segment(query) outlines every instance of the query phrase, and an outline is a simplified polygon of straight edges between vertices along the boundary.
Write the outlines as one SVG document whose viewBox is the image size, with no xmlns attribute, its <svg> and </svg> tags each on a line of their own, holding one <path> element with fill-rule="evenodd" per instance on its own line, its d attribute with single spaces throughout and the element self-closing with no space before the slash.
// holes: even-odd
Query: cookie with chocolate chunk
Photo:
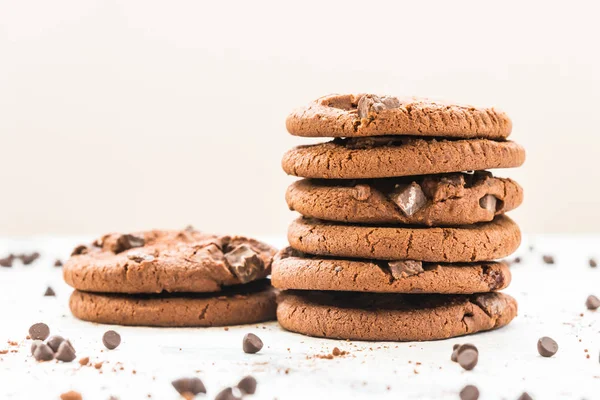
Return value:
<svg viewBox="0 0 600 400">
<path fill-rule="evenodd" d="M 420 139 L 412 137 L 381 136 L 377 137 L 337 139 L 330 142 L 312 145 L 298 146 L 285 153 L 282 162 L 283 170 L 290 175 L 308 178 L 335 179 L 357 179 L 380 178 L 434 174 L 488 169 L 516 167 L 522 165 L 525 159 L 525 150 L 519 145 L 510 141 L 498 141 L 483 139 L 455 140 Z"/>
<path fill-rule="evenodd" d="M 382 261 L 355 259 L 347 259 L 308 255 L 288 248 L 279 252 L 274 259 L 271 277 L 273 286 L 282 289 L 370 292 L 379 293 L 420 293 L 465 294 L 480 293 L 501 290 L 509 285 L 511 277 L 508 265 L 503 262 L 450 263 L 433 263 L 411 260 Z"/>
<path fill-rule="evenodd" d="M 63 271 L 64 278 L 67 283 L 78 290 L 94 292 L 129 293 L 192 292 L 217 292 L 228 286 L 242 284 L 265 278 L 269 274 L 272 258 L 276 251 L 273 247 L 253 239 L 237 236 L 218 236 L 187 229 L 176 231 L 157 230 L 130 234 L 110 234 L 102 237 L 89 246 L 78 246 L 69 260 L 64 264 Z"/>
<path fill-rule="evenodd" d="M 435 226 L 462 225 L 491 221 L 495 215 L 499 215 L 518 207 L 523 199 L 523 191 L 520 185 L 511 179 L 493 177 L 490 172 L 478 171 L 472 174 L 460 173 L 403 178 L 356 180 L 333 180 L 305 179 L 295 182 L 287 189 L 286 198 L 289 208 L 307 217 L 331 221 L 355 223 L 393 223 Z"/>
<path fill-rule="evenodd" d="M 339 339 L 361 340 L 408 341 L 419 341 L 443 339 L 496 329 L 506 325 L 517 315 L 517 302 L 511 297 L 502 293 L 488 293 L 469 295 L 393 294 L 340 292 L 287 291 L 282 292 L 278 300 L 277 317 L 279 324 L 287 330 L 311 336 Z"/>
<path fill-rule="evenodd" d="M 76 290 L 72 293 L 69 304 L 71 311 L 76 318 L 97 323 L 138 326 L 185 327 L 202 327 L 246 324 L 267 321 L 275 319 L 276 305 L 276 290 L 272 288 L 266 279 L 245 284 L 226 288 L 218 294 L 208 293 L 134 294 L 129 295 L 102 293 L 92 293 Z"/>
<path fill-rule="evenodd" d="M 505 113 L 495 108 L 478 107 L 414 97 L 400 97 L 370 94 L 353 94 L 341 95 L 335 94 L 322 97 L 306 106 L 296 110 L 287 118 L 286 125 L 289 132 L 294 135 L 312 137 L 362 137 L 388 135 L 405 135 L 462 138 L 481 138 L 504 139 L 511 133 L 512 125 L 511 121 Z"/>
<path fill-rule="evenodd" d="M 305 253 L 346 258 L 358 258 L 388 260 L 418 260 L 430 262 L 472 262 L 492 260 L 505 257 L 511 254 L 518 248 L 521 238 L 519 227 L 507 216 L 499 215 L 491 222 L 455 227 L 400 227 L 369 225 L 348 225 L 303 218 L 299 218 L 291 223 L 288 230 L 288 239 L 291 247 Z"/>
</svg>

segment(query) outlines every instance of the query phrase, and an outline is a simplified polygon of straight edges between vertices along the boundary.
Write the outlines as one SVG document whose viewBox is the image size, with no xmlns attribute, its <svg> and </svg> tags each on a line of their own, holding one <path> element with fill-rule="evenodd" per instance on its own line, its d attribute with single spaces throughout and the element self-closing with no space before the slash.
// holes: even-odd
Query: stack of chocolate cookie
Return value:
<svg viewBox="0 0 600 400">
<path fill-rule="evenodd" d="M 276 250 L 264 243 L 244 237 L 220 236 L 202 233 L 189 228 L 181 231 L 150 231 L 131 234 L 113 234 L 105 235 L 88 246 L 78 246 L 63 267 L 64 280 L 75 289 L 70 300 L 70 307 L 73 314 L 80 319 L 101 323 L 128 325 L 161 326 L 220 326 L 260 322 L 275 319 L 275 292 L 266 278 L 270 271 L 272 259 Z"/>
<path fill-rule="evenodd" d="M 273 286 L 287 290 L 281 294 L 277 312 L 279 322 L 285 329 L 309 335 L 334 338 L 376 340 L 429 340 L 447 338 L 497 328 L 507 324 L 516 316 L 517 304 L 513 298 L 498 291 L 508 286 L 511 276 L 507 263 L 497 260 L 512 254 L 520 244 L 520 229 L 505 213 L 520 205 L 523 195 L 521 187 L 511 179 L 494 177 L 487 169 L 517 167 L 524 163 L 525 153 L 522 147 L 508 140 L 512 125 L 507 115 L 496 109 L 448 104 L 424 99 L 366 95 L 328 95 L 291 114 L 287 120 L 287 130 L 294 135 L 308 137 L 334 137 L 331 142 L 297 147 L 285 153 L 282 165 L 287 174 L 305 178 L 289 186 L 286 197 L 289 207 L 303 215 L 289 226 L 288 237 L 290 246 L 275 257 L 272 275 Z"/>
</svg>

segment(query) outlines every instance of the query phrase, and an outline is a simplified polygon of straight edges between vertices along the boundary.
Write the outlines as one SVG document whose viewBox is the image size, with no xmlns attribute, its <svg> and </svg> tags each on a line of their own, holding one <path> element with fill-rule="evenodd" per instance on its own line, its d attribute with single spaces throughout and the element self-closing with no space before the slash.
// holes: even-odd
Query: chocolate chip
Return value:
<svg viewBox="0 0 600 400">
<path fill-rule="evenodd" d="M 76 359 L 76 354 L 75 350 L 72 345 L 67 339 L 60 344 L 56 353 L 56 359 L 63 362 L 71 362 Z"/>
<path fill-rule="evenodd" d="M 589 295 L 587 299 L 585 305 L 586 303 L 586 307 L 590 310 L 595 310 L 599 308 L 600 306 L 600 299 L 597 297 L 593 295 Z"/>
<path fill-rule="evenodd" d="M 548 337 L 543 337 L 538 340 L 537 346 L 539 354 L 544 357 L 550 357 L 554 355 L 558 350 L 558 346 L 557 342 L 552 339 Z"/>
<path fill-rule="evenodd" d="M 215 398 L 215 400 L 238 400 L 242 398 L 241 393 L 239 393 L 240 395 L 239 396 L 234 393 L 234 389 L 230 387 L 228 387 L 219 392 Z"/>
<path fill-rule="evenodd" d="M 0 266 L 5 267 L 11 267 L 13 266 L 13 262 L 16 257 L 12 254 L 10 254 L 6 257 L 2 258 L 0 258 Z"/>
<path fill-rule="evenodd" d="M 466 370 L 471 370 L 477 365 L 478 359 L 478 352 L 475 350 L 469 348 L 462 351 L 459 350 L 457 357 L 457 362 Z"/>
<path fill-rule="evenodd" d="M 57 267 L 61 267 L 63 266 L 63 262 L 59 259 L 58 259 L 54 262 L 54 266 Z"/>
<path fill-rule="evenodd" d="M 461 344 L 455 344 L 453 347 L 453 352 L 451 356 L 451 360 L 455 362 L 456 362 L 460 353 L 466 350 L 472 350 L 476 352 L 478 355 L 478 350 L 476 346 L 472 344 L 468 343 L 460 345 Z"/>
<path fill-rule="evenodd" d="M 400 208 L 405 215 L 409 217 L 413 215 L 425 206 L 427 202 L 427 199 L 420 185 L 413 181 L 409 186 L 398 185 L 389 196 L 392 201 Z"/>
<path fill-rule="evenodd" d="M 477 387 L 473 385 L 467 385 L 461 390 L 459 395 L 461 400 L 477 400 L 479 397 L 479 391 Z"/>
<path fill-rule="evenodd" d="M 71 256 L 73 256 L 85 254 L 88 252 L 88 247 L 84 245 L 77 245 L 79 246 L 75 247 L 71 253 Z"/>
<path fill-rule="evenodd" d="M 63 337 L 56 335 L 49 338 L 46 343 L 54 352 L 57 352 L 60 345 L 60 344 L 64 342 L 65 340 Z"/>
<path fill-rule="evenodd" d="M 543 255 L 543 262 L 547 264 L 554 264 L 555 262 L 554 257 L 550 255 Z"/>
<path fill-rule="evenodd" d="M 46 344 L 45 343 L 41 343 L 36 346 L 36 347 L 33 353 L 34 358 L 38 361 L 49 361 L 53 359 L 54 357 L 54 353 L 50 347 Z"/>
<path fill-rule="evenodd" d="M 494 195 L 487 194 L 479 200 L 480 207 L 487 210 L 491 212 L 496 212 L 497 197 L 493 196 Z"/>
<path fill-rule="evenodd" d="M 24 265 L 28 265 L 32 263 L 37 260 L 40 256 L 40 253 L 36 252 L 29 254 L 22 254 L 17 257 L 22 261 L 22 262 Z"/>
<path fill-rule="evenodd" d="M 32 342 L 31 349 L 31 355 L 33 355 L 37 346 L 43 343 L 43 341 L 41 340 L 35 340 Z"/>
<path fill-rule="evenodd" d="M 237 388 L 241 391 L 246 394 L 254 394 L 256 390 L 257 384 L 257 382 L 255 378 L 251 376 L 246 376 L 237 384 Z"/>
<path fill-rule="evenodd" d="M 239 279 L 241 283 L 246 283 L 255 279 L 264 269 L 264 262 L 255 251 L 245 244 L 240 244 L 232 250 L 224 254 L 225 259 L 227 262 L 232 273 Z"/>
<path fill-rule="evenodd" d="M 44 296 L 54 296 L 56 295 L 54 291 L 51 287 L 48 286 L 44 294 Z"/>
<path fill-rule="evenodd" d="M 390 96 L 380 96 L 372 95 L 368 94 L 361 97 L 358 102 L 357 107 L 358 115 L 361 119 L 369 117 L 369 113 L 378 113 L 384 110 L 398 108 L 401 106 L 400 100 L 398 98 Z"/>
<path fill-rule="evenodd" d="M 144 246 L 146 240 L 142 237 L 129 234 L 125 234 L 118 237 L 114 246 L 112 250 L 115 253 L 120 253 L 130 249 Z"/>
<path fill-rule="evenodd" d="M 102 341 L 104 345 L 107 349 L 112 350 L 116 348 L 120 345 L 121 341 L 121 337 L 120 336 L 117 332 L 113 330 L 108 330 L 110 331 L 105 332 L 102 338 Z"/>
<path fill-rule="evenodd" d="M 259 337 L 251 333 L 249 333 L 244 336 L 243 341 L 243 351 L 246 353 L 252 354 L 256 353 L 261 350 L 263 346 L 263 342 Z"/>
<path fill-rule="evenodd" d="M 141 263 L 145 261 L 149 262 L 154 260 L 154 256 L 144 253 L 138 251 L 134 251 L 127 254 L 127 258 L 137 263 Z"/>
<path fill-rule="evenodd" d="M 597 265 L 597 261 L 593 258 L 592 258 L 590 259 L 589 260 L 589 266 L 593 268 L 596 268 L 598 264 Z"/>
<path fill-rule="evenodd" d="M 182 395 L 187 394 L 191 394 L 195 396 L 200 393 L 206 393 L 206 389 L 202 381 L 198 378 L 194 377 L 195 378 L 182 378 L 172 381 L 172 385 L 178 393 Z"/>
<path fill-rule="evenodd" d="M 525 392 L 520 395 L 522 396 L 519 396 L 518 400 L 533 400 L 531 396 L 526 392 Z"/>
<path fill-rule="evenodd" d="M 421 261 L 409 260 L 403 260 L 399 261 L 392 261 L 388 262 L 389 269 L 394 279 L 400 279 L 415 275 L 424 272 Z"/>
<path fill-rule="evenodd" d="M 32 339 L 39 340 L 44 340 L 49 336 L 50 330 L 48 326 L 44 323 L 36 323 L 29 328 L 29 334 Z"/>
</svg>

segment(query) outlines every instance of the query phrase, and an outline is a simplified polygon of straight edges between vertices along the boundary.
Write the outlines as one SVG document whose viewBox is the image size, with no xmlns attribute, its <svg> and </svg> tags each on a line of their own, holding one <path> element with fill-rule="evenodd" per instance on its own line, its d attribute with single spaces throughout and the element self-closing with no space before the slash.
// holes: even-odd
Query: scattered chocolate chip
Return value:
<svg viewBox="0 0 600 400">
<path fill-rule="evenodd" d="M 33 355 L 38 345 L 43 343 L 43 341 L 41 340 L 35 340 L 32 342 L 31 349 L 31 355 Z"/>
<path fill-rule="evenodd" d="M 63 262 L 59 259 L 58 259 L 54 262 L 54 266 L 57 267 L 61 267 L 63 266 Z"/>
<path fill-rule="evenodd" d="M 51 287 L 47 287 L 46 292 L 45 290 L 44 296 L 54 296 L 56 295 L 54 291 Z"/>
<path fill-rule="evenodd" d="M 130 249 L 144 246 L 146 240 L 142 237 L 129 234 L 124 234 L 119 237 L 116 241 L 116 243 L 113 249 L 113 253 L 120 253 Z"/>
<path fill-rule="evenodd" d="M 250 395 L 255 393 L 257 385 L 257 382 L 255 378 L 251 376 L 246 376 L 237 384 L 237 388 L 242 392 L 246 394 L 250 394 Z"/>
<path fill-rule="evenodd" d="M 121 338 L 119 334 L 113 330 L 108 330 L 110 331 L 105 332 L 102 338 L 102 341 L 104 345 L 107 349 L 112 350 L 118 347 L 119 346 L 121 342 Z"/>
<path fill-rule="evenodd" d="M 172 385 L 178 393 L 182 395 L 187 394 L 191 394 L 195 396 L 200 393 L 206 393 L 206 389 L 202 381 L 198 378 L 194 377 L 195 378 L 182 378 L 172 381 Z"/>
<path fill-rule="evenodd" d="M 63 362 L 71 362 L 76 359 L 76 354 L 75 350 L 69 341 L 65 340 L 60 344 L 56 353 L 56 359 Z"/>
<path fill-rule="evenodd" d="M 466 370 L 471 370 L 477 365 L 478 359 L 478 352 L 472 349 L 467 349 L 460 352 L 460 348 L 457 357 L 457 361 L 461 367 L 462 367 Z"/>
<path fill-rule="evenodd" d="M 46 344 L 45 343 L 41 343 L 36 346 L 36 347 L 33 353 L 34 358 L 38 361 L 49 361 L 53 359 L 54 357 L 54 353 L 50 347 Z"/>
<path fill-rule="evenodd" d="M 74 248 L 71 254 L 71 256 L 73 256 L 85 254 L 88 252 L 88 247 L 84 245 L 78 245 L 78 246 Z"/>
<path fill-rule="evenodd" d="M 543 262 L 547 264 L 554 264 L 555 262 L 554 257 L 550 255 L 543 255 Z"/>
<path fill-rule="evenodd" d="M 49 338 L 46 343 L 54 352 L 57 352 L 60 345 L 60 344 L 64 342 L 65 340 L 63 337 L 56 335 Z"/>
<path fill-rule="evenodd" d="M 44 340 L 49 337 L 50 330 L 48 326 L 44 323 L 36 323 L 29 328 L 29 334 L 33 340 Z"/>
<path fill-rule="evenodd" d="M 245 244 L 241 244 L 230 251 L 224 254 L 225 259 L 227 262 L 232 273 L 239 279 L 241 283 L 246 283 L 255 279 L 260 272 L 264 270 L 264 262 L 255 251 Z"/>
<path fill-rule="evenodd" d="M 552 339 L 548 337 L 543 337 L 538 340 L 537 346 L 539 354 L 544 357 L 550 357 L 554 355 L 558 350 L 558 346 L 557 342 Z"/>
<path fill-rule="evenodd" d="M 0 266 L 5 267 L 11 267 L 13 266 L 13 262 L 16 257 L 12 254 L 9 254 L 9 255 L 3 258 L 0 258 Z"/>
<path fill-rule="evenodd" d="M 495 213 L 496 211 L 497 198 L 492 195 L 488 194 L 486 195 L 480 199 L 479 203 L 481 208 L 482 208 Z"/>
<path fill-rule="evenodd" d="M 453 351 L 451 356 L 451 360 L 455 362 L 457 362 L 458 358 L 458 355 L 462 352 L 466 350 L 472 350 L 476 352 L 478 355 L 478 350 L 475 345 L 468 343 L 460 345 L 461 344 L 455 344 L 453 347 Z"/>
<path fill-rule="evenodd" d="M 519 396 L 518 400 L 533 400 L 531 396 L 526 392 L 522 393 L 520 397 Z"/>
<path fill-rule="evenodd" d="M 592 258 L 590 259 L 589 260 L 589 266 L 593 268 L 596 268 L 598 264 L 597 265 L 597 261 L 593 258 Z"/>
<path fill-rule="evenodd" d="M 477 400 L 479 397 L 479 391 L 477 387 L 473 385 L 467 385 L 461 390 L 459 395 L 461 400 Z"/>
<path fill-rule="evenodd" d="M 400 279 L 415 275 L 424 272 L 421 261 L 409 260 L 404 260 L 400 261 L 392 261 L 388 262 L 389 269 L 394 279 Z"/>
<path fill-rule="evenodd" d="M 40 253 L 36 252 L 29 254 L 22 254 L 18 256 L 17 257 L 21 260 L 24 265 L 28 265 L 32 263 L 37 260 L 40 256 Z"/>
<path fill-rule="evenodd" d="M 595 310 L 599 308 L 600 306 L 600 299 L 597 297 L 593 295 L 589 295 L 587 299 L 585 305 L 586 303 L 586 307 L 590 310 Z"/>
<path fill-rule="evenodd" d="M 234 393 L 234 389 L 230 387 L 228 387 L 219 392 L 215 398 L 215 400 L 238 400 L 242 398 L 241 393 L 238 393 L 241 395 L 239 396 Z"/>
<path fill-rule="evenodd" d="M 252 354 L 256 353 L 261 350 L 263 346 L 263 342 L 259 337 L 251 333 L 249 333 L 244 336 L 243 341 L 243 351 L 246 353 Z"/>
<path fill-rule="evenodd" d="M 522 262 L 522 259 L 519 257 L 515 257 L 512 262 L 512 264 L 518 264 Z"/>
<path fill-rule="evenodd" d="M 413 215 L 426 205 L 427 199 L 420 185 L 413 181 L 411 184 L 406 186 L 398 185 L 394 191 L 389 196 L 394 203 L 400 208 L 405 215 L 409 217 Z"/>
<path fill-rule="evenodd" d="M 82 400 L 82 395 L 79 393 L 74 391 L 70 391 L 60 395 L 61 400 Z"/>
</svg>

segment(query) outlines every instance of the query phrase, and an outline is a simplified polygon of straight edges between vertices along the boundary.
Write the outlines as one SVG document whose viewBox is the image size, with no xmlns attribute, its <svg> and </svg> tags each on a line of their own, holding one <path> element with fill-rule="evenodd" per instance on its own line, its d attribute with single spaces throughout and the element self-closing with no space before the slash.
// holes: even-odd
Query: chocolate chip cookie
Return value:
<svg viewBox="0 0 600 400">
<path fill-rule="evenodd" d="M 88 246 L 78 246 L 63 267 L 64 278 L 67 283 L 78 290 L 94 292 L 127 293 L 197 292 L 217 292 L 228 286 L 243 284 L 264 278 L 269 274 L 272 258 L 277 251 L 270 246 L 256 240 L 238 236 L 219 236 L 188 229 L 172 231 L 157 230 L 130 234 L 113 234 L 105 235 Z"/>
<path fill-rule="evenodd" d="M 469 295 L 421 295 L 332 292 L 317 292 L 283 291 L 278 300 L 277 317 L 281 326 L 287 330 L 311 336 L 339 339 L 360 340 L 405 341 L 419 341 L 444 339 L 498 328 L 507 325 L 517 314 L 517 303 L 512 297 L 501 293 L 489 293 Z"/>
<path fill-rule="evenodd" d="M 288 248 L 279 252 L 274 259 L 271 278 L 273 285 L 279 289 L 288 289 L 385 293 L 420 293 L 465 294 L 480 293 L 501 290 L 509 285 L 511 277 L 508 265 L 503 262 L 458 263 L 452 264 L 431 263 L 414 260 L 380 261 L 375 260 L 345 259 L 307 255 Z"/>
<path fill-rule="evenodd" d="M 511 254 L 518 248 L 521 238 L 519 227 L 507 216 L 502 215 L 496 217 L 492 222 L 456 227 L 433 227 L 429 228 L 407 227 L 348 225 L 322 221 L 314 219 L 299 218 L 292 222 L 288 230 L 288 239 L 291 247 L 305 253 L 346 258 L 357 258 L 391 260 L 417 260 L 429 262 L 471 262 L 492 260 L 505 257 Z"/>
<path fill-rule="evenodd" d="M 357 94 L 339 95 L 335 94 L 320 98 L 306 106 L 294 111 L 286 120 L 287 129 L 292 135 L 314 137 L 357 137 L 389 135 L 403 135 L 472 138 L 485 138 L 500 139 L 508 137 L 512 128 L 512 122 L 505 113 L 497 109 L 455 104 L 421 98 L 408 98 L 370 94 Z"/>
<path fill-rule="evenodd" d="M 337 180 L 303 179 L 292 184 L 287 190 L 286 200 L 290 209 L 297 211 L 304 216 L 323 220 L 356 223 L 392 223 L 434 226 L 463 225 L 491 221 L 495 215 L 499 215 L 518 207 L 524 198 L 521 186 L 511 179 L 493 177 L 492 173 L 485 171 L 477 171 L 472 174 L 460 173 L 401 178 L 354 180 Z"/>
</svg>

